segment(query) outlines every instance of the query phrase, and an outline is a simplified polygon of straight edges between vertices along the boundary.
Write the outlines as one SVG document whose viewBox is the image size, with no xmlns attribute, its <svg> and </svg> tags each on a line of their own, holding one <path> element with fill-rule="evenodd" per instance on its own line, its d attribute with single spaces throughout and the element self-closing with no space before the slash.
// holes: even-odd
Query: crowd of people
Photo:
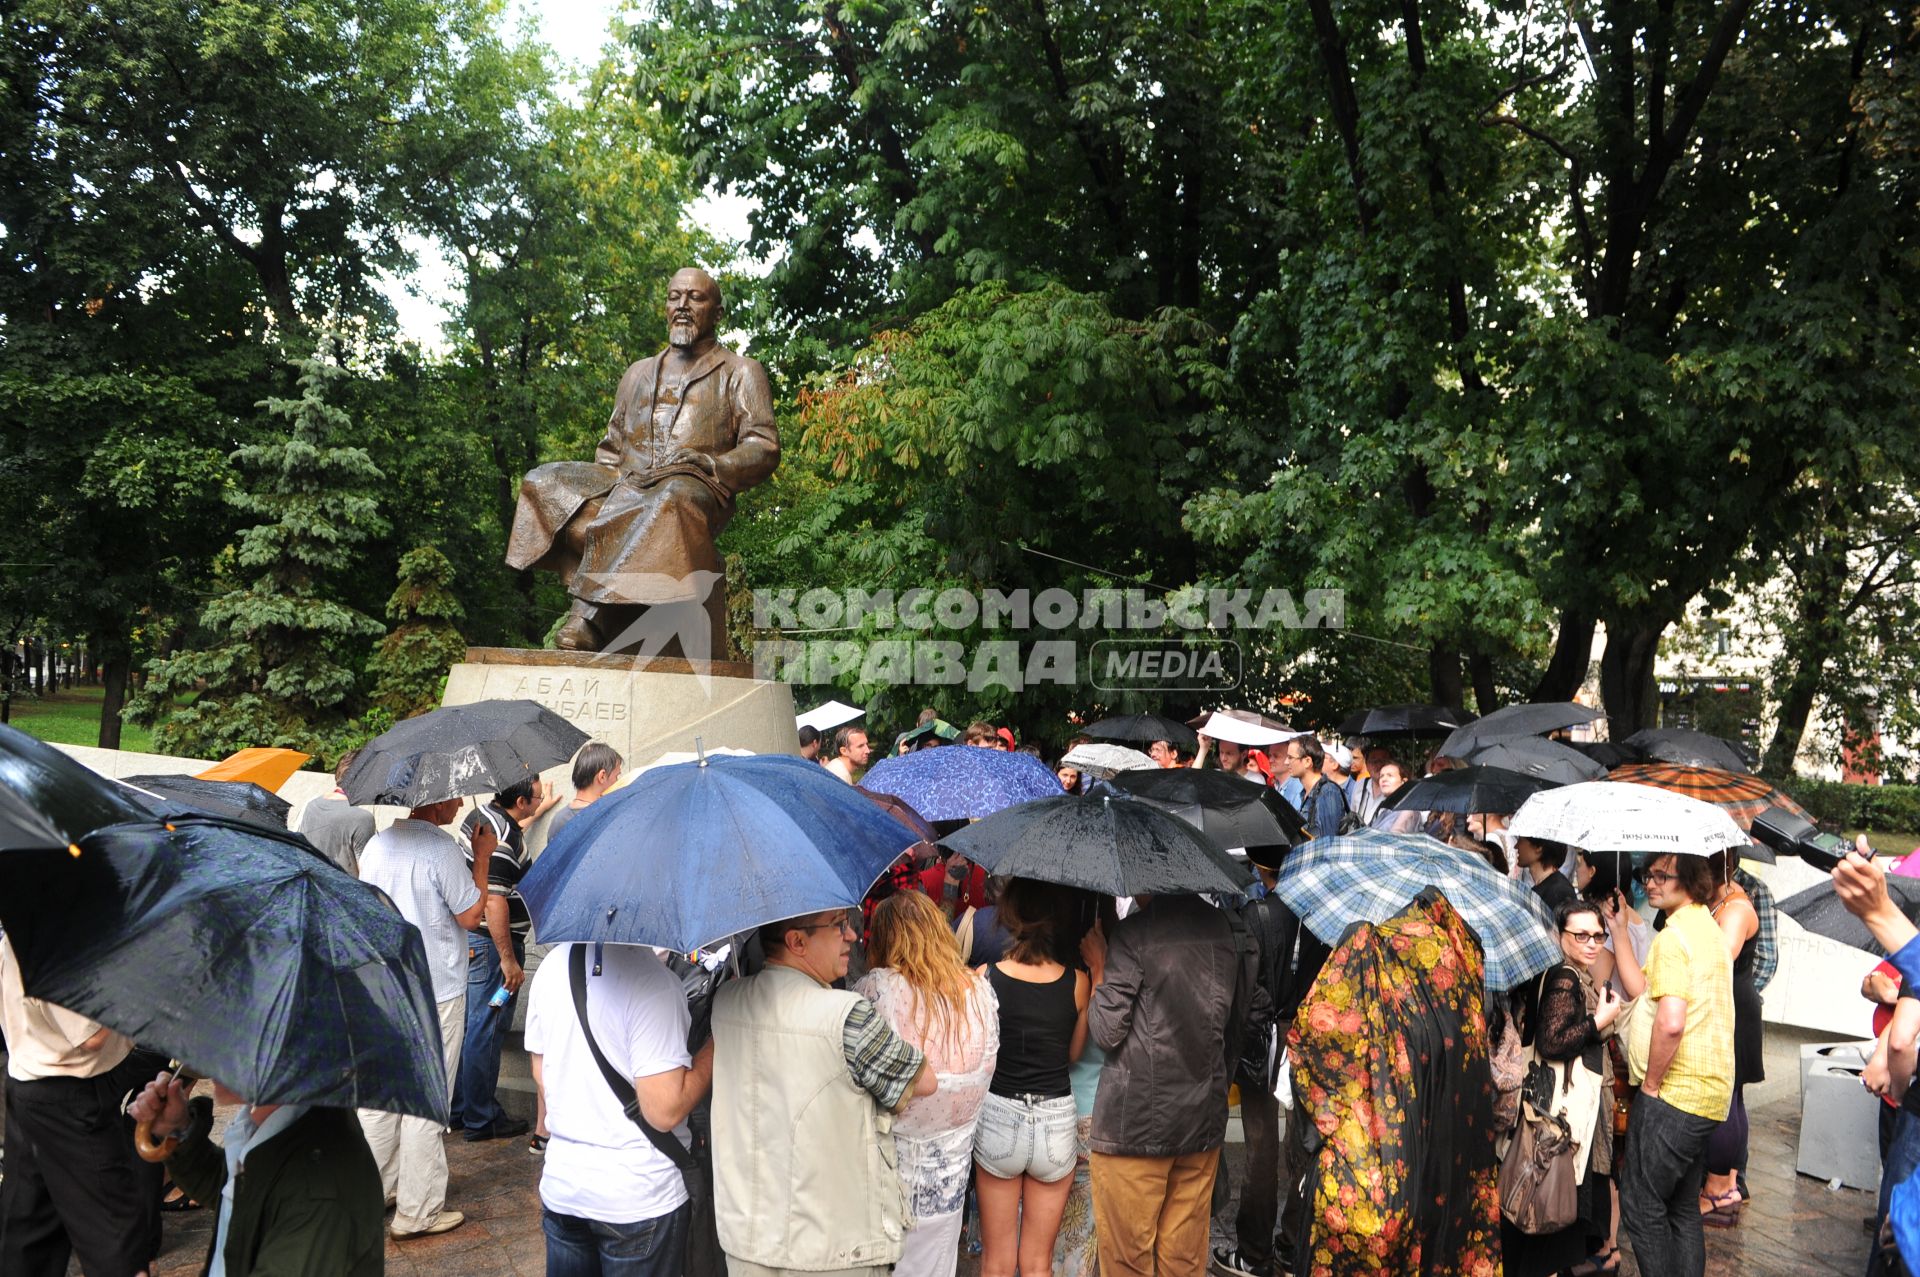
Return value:
<svg viewBox="0 0 1920 1277">
<path fill-rule="evenodd" d="M 446 1233 L 465 1221 L 447 1202 L 446 1134 L 474 1141 L 518 1139 L 539 1155 L 548 1272 L 556 1277 L 875 1272 L 951 1277 L 976 1219 L 982 1277 L 1434 1273 L 1587 1274 L 1619 1271 L 1623 1233 L 1643 1274 L 1703 1273 L 1705 1227 L 1739 1225 L 1748 1135 L 1742 1089 L 1762 1078 L 1759 995 L 1778 963 L 1772 900 L 1732 854 L 1628 859 L 1507 834 L 1504 814 L 1407 813 L 1384 805 L 1410 778 L 1452 765 L 1297 734 L 1264 751 L 1203 737 L 1191 756 L 1164 740 L 1144 750 L 1159 766 L 1215 767 L 1273 787 L 1297 807 L 1309 838 L 1333 838 L 1363 823 L 1433 833 L 1530 887 L 1554 919 L 1562 960 L 1511 992 L 1486 992 L 1477 940 L 1442 899 L 1421 897 L 1399 917 L 1323 944 L 1273 892 L 1287 846 L 1244 848 L 1256 881 L 1244 897 L 1112 897 L 986 872 L 934 847 L 883 878 L 862 907 L 787 917 L 714 954 L 668 955 L 622 946 L 557 945 L 529 968 L 527 913 L 516 892 L 536 829 L 545 839 L 619 783 L 625 760 L 597 741 L 574 758 L 568 799 L 535 781 L 495 794 L 460 818 L 462 799 L 422 806 L 382 830 L 337 789 L 299 812 L 296 824 L 334 864 L 385 891 L 426 942 L 454 1125 L 395 1114 L 252 1105 L 216 1083 L 214 1099 L 241 1109 L 215 1144 L 211 1105 L 111 1031 L 25 997 L 0 943 L 0 1006 L 8 1047 L 6 1178 L 0 1184 L 0 1271 L 60 1277 L 72 1249 L 90 1277 L 141 1272 L 159 1249 L 160 1171 L 128 1155 L 128 1120 L 179 1142 L 165 1166 L 175 1197 L 219 1211 L 210 1268 L 218 1275 L 380 1272 L 384 1242 Z M 1872 1086 L 1889 1099 L 1888 1163 L 1920 1161 L 1920 1120 L 1892 1107 L 1913 1075 L 1920 1006 L 1890 966 L 1863 989 L 1885 1012 Z M 1529 1124 L 1550 1117 L 1571 1141 L 1575 1191 L 1548 1211 L 1513 1208 L 1502 1163 Z M 538 1105 L 531 1129 L 498 1102 L 501 1048 L 521 996 Z M 851 785 L 873 759 L 867 729 L 850 723 L 800 734 L 799 752 Z M 986 722 L 957 729 L 929 710 L 892 748 L 1035 749 Z M 1234 1192 L 1223 1176 L 1230 1100 L 1237 1103 L 1246 1148 L 1229 1246 L 1210 1248 L 1209 1223 Z M 1062 792 L 1084 790 L 1092 775 L 1056 758 Z M 1877 907 L 1857 885 L 1848 906 Z"/>
</svg>

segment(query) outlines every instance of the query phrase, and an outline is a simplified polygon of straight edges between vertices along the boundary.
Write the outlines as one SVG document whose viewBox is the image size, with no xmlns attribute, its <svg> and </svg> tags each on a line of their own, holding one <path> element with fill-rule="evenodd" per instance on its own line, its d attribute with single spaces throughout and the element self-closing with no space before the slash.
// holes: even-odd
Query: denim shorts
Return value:
<svg viewBox="0 0 1920 1277">
<path fill-rule="evenodd" d="M 982 1104 L 975 1133 L 974 1160 L 981 1169 L 1005 1179 L 1027 1175 L 1042 1183 L 1055 1183 L 1072 1174 L 1077 1160 L 1077 1110 L 1072 1096 L 1042 1098 L 1028 1095 L 1015 1098 L 989 1094 Z"/>
</svg>

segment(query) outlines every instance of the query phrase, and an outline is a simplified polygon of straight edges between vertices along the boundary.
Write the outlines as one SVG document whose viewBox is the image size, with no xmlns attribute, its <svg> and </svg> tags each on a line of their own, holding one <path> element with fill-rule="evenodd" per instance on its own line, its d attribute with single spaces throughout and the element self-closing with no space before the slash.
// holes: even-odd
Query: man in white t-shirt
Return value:
<svg viewBox="0 0 1920 1277">
<path fill-rule="evenodd" d="M 690 1230 L 690 1204 L 682 1173 L 626 1114 L 623 1105 L 637 1095 L 641 1114 L 656 1131 L 672 1131 L 684 1146 L 689 1140 L 684 1121 L 712 1084 L 711 1042 L 694 1059 L 686 1048 L 691 1021 L 681 983 L 649 949 L 618 944 L 587 949 L 586 1005 L 595 1044 L 631 1090 L 618 1095 L 591 1052 L 577 1014 L 570 984 L 573 945 L 559 945 L 546 956 L 532 980 L 525 1032 L 534 1077 L 545 1100 L 549 1139 L 540 1186 L 549 1273 L 612 1271 L 612 1260 L 627 1277 L 680 1277 Z"/>
<path fill-rule="evenodd" d="M 441 828 L 457 816 L 462 800 L 454 798 L 414 809 L 409 817 L 376 834 L 361 853 L 360 878 L 389 895 L 404 918 L 420 930 L 431 976 L 449 1088 L 457 1075 L 464 1029 L 468 958 L 467 931 L 482 918 L 485 899 L 468 868 L 458 842 Z M 440 1124 L 429 1119 L 364 1109 L 358 1115 L 381 1173 L 385 1194 L 397 1206 L 390 1232 L 397 1239 L 445 1233 L 465 1222 L 463 1213 L 444 1209 L 448 1170 Z"/>
</svg>

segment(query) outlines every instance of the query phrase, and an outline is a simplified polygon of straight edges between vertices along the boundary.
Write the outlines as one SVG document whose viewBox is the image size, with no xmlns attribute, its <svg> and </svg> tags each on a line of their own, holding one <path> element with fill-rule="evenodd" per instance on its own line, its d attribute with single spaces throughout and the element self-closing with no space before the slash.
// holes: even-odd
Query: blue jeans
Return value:
<svg viewBox="0 0 1920 1277">
<path fill-rule="evenodd" d="M 1911 1177 L 1920 1167 L 1920 1118 L 1903 1108 L 1895 1111 L 1893 1133 L 1884 1156 L 1876 1213 L 1875 1243 L 1870 1253 L 1867 1271 L 1870 1277 L 1879 1277 L 1888 1270 L 1881 1263 L 1877 1240 L 1887 1217 L 1890 1194 L 1895 1186 Z"/>
<path fill-rule="evenodd" d="M 1622 1223 L 1641 1272 L 1660 1277 L 1701 1277 L 1705 1270 L 1704 1226 L 1697 1204 L 1706 1171 L 1706 1145 L 1719 1123 L 1679 1110 L 1660 1098 L 1642 1093 L 1635 1098 L 1623 1158 L 1618 1170 Z"/>
<path fill-rule="evenodd" d="M 492 1007 L 489 1001 L 503 981 L 497 948 L 490 936 L 469 932 L 469 967 L 466 994 L 466 1024 L 452 1104 L 452 1125 L 469 1130 L 483 1130 L 506 1116 L 496 1097 L 503 1042 L 512 1020 L 516 994 L 510 995 L 504 1007 Z M 512 942 L 516 961 L 524 962 L 524 942 L 516 935 Z"/>
<path fill-rule="evenodd" d="M 631 1223 L 615 1224 L 564 1215 L 543 1207 L 542 1225 L 546 1240 L 546 1277 L 681 1277 L 690 1230 L 691 1204 L 685 1202 L 667 1215 Z"/>
</svg>

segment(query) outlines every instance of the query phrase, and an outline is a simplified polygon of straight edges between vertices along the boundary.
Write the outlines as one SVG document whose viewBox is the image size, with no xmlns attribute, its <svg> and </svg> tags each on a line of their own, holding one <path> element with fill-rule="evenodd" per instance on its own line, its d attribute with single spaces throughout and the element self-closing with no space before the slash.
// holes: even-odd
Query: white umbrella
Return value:
<svg viewBox="0 0 1920 1277">
<path fill-rule="evenodd" d="M 1159 764 L 1145 753 L 1123 746 L 1105 743 L 1087 743 L 1075 747 L 1062 758 L 1061 765 L 1075 767 L 1097 779 L 1103 779 L 1119 771 L 1151 769 L 1158 768 Z"/>
<path fill-rule="evenodd" d="M 1569 844 L 1589 851 L 1697 855 L 1749 848 L 1751 840 L 1724 810 L 1705 802 L 1663 790 L 1604 782 L 1585 782 L 1547 790 L 1529 797 L 1506 827 L 1512 836 Z M 1618 790 L 1643 790 L 1622 797 Z"/>
<path fill-rule="evenodd" d="M 796 729 L 811 726 L 823 734 L 864 715 L 863 709 L 834 700 L 829 701 L 796 717 Z"/>
</svg>

